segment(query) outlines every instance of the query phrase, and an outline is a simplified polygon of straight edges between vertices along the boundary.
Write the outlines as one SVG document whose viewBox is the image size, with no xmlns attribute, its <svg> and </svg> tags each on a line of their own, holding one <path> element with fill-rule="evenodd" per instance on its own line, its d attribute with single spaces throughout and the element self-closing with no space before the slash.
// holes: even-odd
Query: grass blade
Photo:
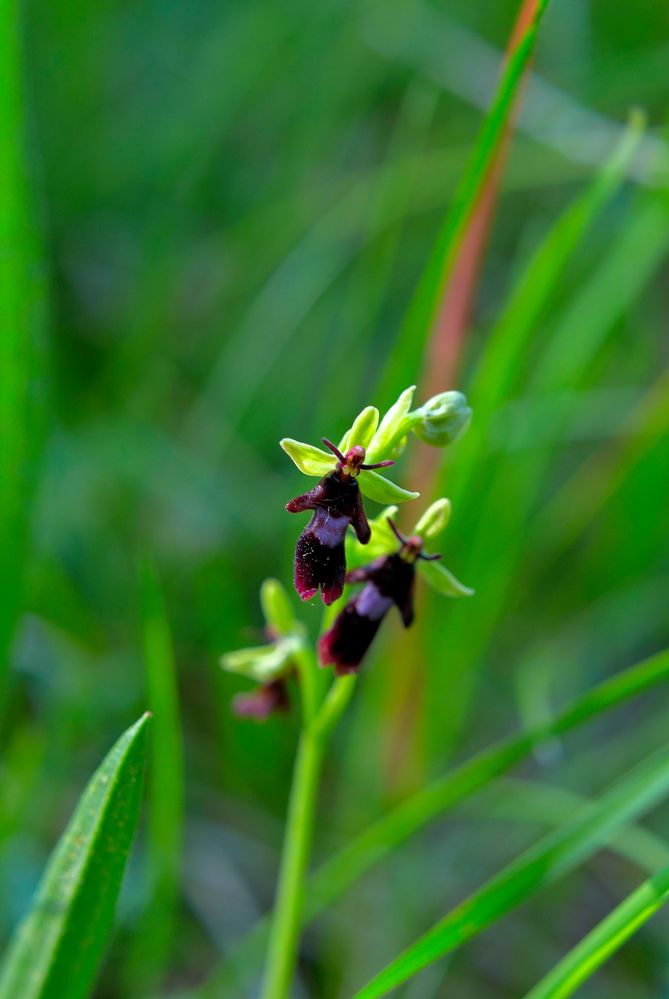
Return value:
<svg viewBox="0 0 669 999">
<path fill-rule="evenodd" d="M 119 738 L 89 782 L 70 822 L 50 859 L 30 910 L 15 934 L 5 958 L 0 979 L 0 999 L 82 999 L 90 992 L 112 925 L 116 901 L 139 815 L 146 750 L 146 730 L 150 715 L 146 714 Z"/>
<path fill-rule="evenodd" d="M 642 926 L 663 906 L 669 897 L 669 866 L 666 866 L 642 884 L 620 904 L 591 931 L 528 993 L 525 999 L 565 999 L 572 994 Z"/>
<path fill-rule="evenodd" d="M 658 803 L 669 792 L 669 747 L 665 746 L 652 754 L 604 793 L 598 801 L 586 804 L 574 819 L 526 851 L 451 912 L 355 994 L 355 999 L 375 999 L 388 993 L 428 965 L 455 950 L 543 888 L 568 873 L 602 847 L 621 826 Z"/>
</svg>

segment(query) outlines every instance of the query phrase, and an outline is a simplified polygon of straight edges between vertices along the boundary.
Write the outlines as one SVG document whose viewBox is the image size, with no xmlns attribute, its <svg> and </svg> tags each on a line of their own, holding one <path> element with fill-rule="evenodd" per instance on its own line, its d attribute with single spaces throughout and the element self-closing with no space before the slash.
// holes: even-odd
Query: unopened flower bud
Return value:
<svg viewBox="0 0 669 999">
<path fill-rule="evenodd" d="M 466 396 L 458 391 L 447 391 L 434 396 L 412 414 L 414 419 L 412 430 L 421 441 L 436 447 L 444 447 L 450 445 L 462 435 L 468 427 L 472 416 L 472 411 L 467 402 Z"/>
</svg>

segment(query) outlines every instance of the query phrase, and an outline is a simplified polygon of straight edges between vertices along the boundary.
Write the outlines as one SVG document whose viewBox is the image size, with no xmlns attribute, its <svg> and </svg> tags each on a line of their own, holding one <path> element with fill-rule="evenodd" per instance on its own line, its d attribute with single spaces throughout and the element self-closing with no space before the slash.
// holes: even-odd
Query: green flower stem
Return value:
<svg viewBox="0 0 669 999">
<path fill-rule="evenodd" d="M 308 864 L 320 775 L 325 743 L 306 729 L 300 739 L 293 776 L 284 844 L 261 999 L 286 999 L 289 993 L 297 957 L 304 904 L 305 878 Z"/>
<path fill-rule="evenodd" d="M 332 685 L 324 702 L 312 725 L 312 735 L 321 740 L 327 740 L 349 702 L 357 681 L 357 674 L 349 674 L 345 676 L 338 676 Z"/>
<path fill-rule="evenodd" d="M 313 651 L 306 644 L 302 644 L 295 653 L 294 657 L 298 667 L 302 697 L 303 713 L 303 727 L 308 727 L 315 719 L 321 699 L 321 691 L 320 678 L 318 674 L 318 666 Z"/>
<path fill-rule="evenodd" d="M 287 999 L 296 965 L 305 899 L 305 883 L 309 858 L 322 762 L 329 739 L 352 694 L 357 677 L 349 675 L 336 679 L 318 713 L 308 721 L 310 689 L 305 685 L 305 723 L 300 740 L 294 769 L 283 850 L 261 999 Z M 305 649 L 307 655 L 300 675 L 312 675 L 316 665 L 313 656 Z"/>
</svg>

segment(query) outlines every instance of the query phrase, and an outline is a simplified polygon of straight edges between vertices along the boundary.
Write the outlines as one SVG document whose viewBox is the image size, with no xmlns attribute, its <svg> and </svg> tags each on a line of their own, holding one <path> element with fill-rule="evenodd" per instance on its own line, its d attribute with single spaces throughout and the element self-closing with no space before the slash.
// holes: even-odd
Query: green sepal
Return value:
<svg viewBox="0 0 669 999">
<path fill-rule="evenodd" d="M 475 591 L 461 583 L 454 575 L 439 562 L 435 561 L 426 561 L 418 560 L 417 567 L 432 588 L 440 594 L 451 597 L 468 597 L 473 595 Z"/>
<path fill-rule="evenodd" d="M 379 410 L 372 406 L 369 406 L 362 410 L 351 427 L 343 437 L 339 445 L 339 449 L 344 455 L 352 447 L 358 445 L 367 449 L 375 434 L 379 421 Z"/>
<path fill-rule="evenodd" d="M 260 598 L 264 616 L 267 624 L 274 633 L 281 636 L 287 636 L 295 632 L 298 626 L 290 599 L 284 587 L 277 579 L 268 578 L 261 584 Z"/>
<path fill-rule="evenodd" d="M 448 524 L 451 514 L 451 504 L 448 499 L 444 498 L 438 500 L 428 507 L 416 524 L 412 533 L 419 536 L 426 542 L 436 537 L 444 531 Z"/>
<path fill-rule="evenodd" d="M 279 443 L 281 447 L 303 474 L 320 478 L 332 470 L 336 465 L 336 460 L 333 455 L 312 445 L 284 437 Z"/>
<path fill-rule="evenodd" d="M 421 493 L 405 490 L 378 473 L 373 471 L 362 471 L 359 476 L 359 482 L 360 490 L 364 496 L 376 502 L 384 504 L 401 503 L 417 498 Z"/>
<path fill-rule="evenodd" d="M 290 666 L 295 651 L 300 640 L 295 637 L 288 637 L 266 645 L 242 649 L 227 653 L 220 657 L 220 665 L 227 671 L 251 678 L 261 683 L 267 683 L 285 674 Z"/>
<path fill-rule="evenodd" d="M 410 422 L 407 418 L 410 411 L 416 386 L 411 386 L 402 392 L 395 404 L 386 412 L 368 447 L 366 460 L 371 463 L 395 456 L 410 429 Z"/>
</svg>

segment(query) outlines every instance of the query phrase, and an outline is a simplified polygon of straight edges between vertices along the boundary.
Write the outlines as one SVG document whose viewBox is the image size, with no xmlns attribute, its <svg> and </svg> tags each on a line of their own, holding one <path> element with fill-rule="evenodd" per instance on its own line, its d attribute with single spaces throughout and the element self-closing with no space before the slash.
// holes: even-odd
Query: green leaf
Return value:
<svg viewBox="0 0 669 999">
<path fill-rule="evenodd" d="M 367 454 L 367 461 L 371 463 L 393 456 L 394 450 L 402 437 L 408 433 L 407 418 L 410 411 L 416 386 L 412 385 L 403 391 L 396 402 L 389 409 L 384 416 L 369 446 Z"/>
<path fill-rule="evenodd" d="M 364 496 L 378 503 L 387 504 L 401 503 L 417 498 L 421 493 L 405 490 L 378 473 L 373 471 L 362 471 L 359 476 L 360 489 Z"/>
<path fill-rule="evenodd" d="M 444 531 L 449 522 L 451 514 L 451 502 L 446 498 L 442 498 L 434 502 L 424 513 L 415 525 L 413 533 L 421 537 L 426 542 L 435 538 Z"/>
<path fill-rule="evenodd" d="M 357 417 L 352 426 L 343 437 L 339 445 L 340 451 L 344 454 L 353 446 L 359 445 L 367 449 L 376 431 L 379 420 L 379 410 L 372 406 L 368 406 Z"/>
<path fill-rule="evenodd" d="M 418 561 L 417 567 L 433 589 L 442 595 L 452 597 L 463 597 L 472 596 L 475 591 L 461 583 L 441 562 L 433 561 Z"/>
<path fill-rule="evenodd" d="M 632 893 L 595 927 L 526 995 L 525 999 L 565 999 L 572 994 L 613 954 L 664 905 L 669 897 L 669 866 L 665 866 Z"/>
<path fill-rule="evenodd" d="M 314 446 L 288 438 L 279 441 L 281 447 L 288 455 L 300 471 L 305 475 L 321 477 L 334 469 L 336 462 L 334 456 Z"/>
<path fill-rule="evenodd" d="M 605 845 L 619 827 L 659 803 L 669 791 L 669 747 L 665 746 L 652 754 L 604 793 L 598 801 L 588 803 L 569 821 L 526 851 L 451 912 L 355 994 L 355 999 L 376 999 L 387 994 L 432 962 L 455 950 L 542 889 L 571 871 Z"/>
<path fill-rule="evenodd" d="M 50 859 L 30 910 L 18 928 L 10 944 L 0 976 L 0 999 L 82 999 L 89 994 L 112 927 L 115 905 L 139 815 L 146 750 L 146 732 L 150 715 L 146 714 L 125 732 L 112 748 L 90 781 L 67 828 Z"/>
<path fill-rule="evenodd" d="M 268 578 L 261 584 L 260 598 L 264 616 L 267 624 L 277 635 L 288 636 L 296 631 L 297 624 L 290 599 L 284 587 L 277 579 Z"/>
</svg>

